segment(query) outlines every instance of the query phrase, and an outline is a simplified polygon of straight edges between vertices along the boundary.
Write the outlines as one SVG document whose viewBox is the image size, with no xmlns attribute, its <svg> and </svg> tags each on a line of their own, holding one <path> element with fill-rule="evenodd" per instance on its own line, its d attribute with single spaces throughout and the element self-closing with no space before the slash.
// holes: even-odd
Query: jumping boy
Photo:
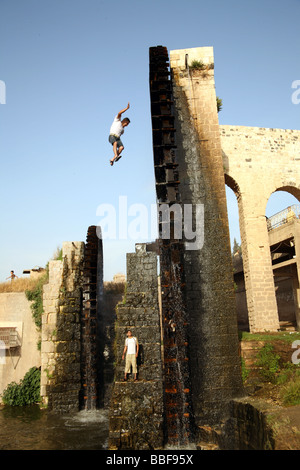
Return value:
<svg viewBox="0 0 300 470">
<path fill-rule="evenodd" d="M 119 112 L 115 118 L 111 126 L 110 130 L 109 141 L 113 147 L 114 157 L 110 161 L 111 166 L 117 161 L 121 158 L 121 153 L 124 149 L 124 146 L 120 138 L 120 136 L 124 133 L 124 129 L 130 122 L 129 118 L 125 118 L 121 120 L 121 115 L 125 112 L 130 108 L 130 104 L 128 103 L 127 107 Z"/>
</svg>

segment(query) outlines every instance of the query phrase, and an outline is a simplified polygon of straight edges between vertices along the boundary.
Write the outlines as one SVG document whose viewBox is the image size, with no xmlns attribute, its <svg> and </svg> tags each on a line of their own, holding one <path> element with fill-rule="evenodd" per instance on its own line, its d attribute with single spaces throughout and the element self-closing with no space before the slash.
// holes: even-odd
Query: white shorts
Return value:
<svg viewBox="0 0 300 470">
<path fill-rule="evenodd" d="M 134 354 L 128 354 L 126 355 L 125 370 L 125 374 L 130 373 L 131 369 L 131 365 L 132 367 L 132 373 L 135 374 L 137 373 L 137 368 L 136 355 Z"/>
</svg>

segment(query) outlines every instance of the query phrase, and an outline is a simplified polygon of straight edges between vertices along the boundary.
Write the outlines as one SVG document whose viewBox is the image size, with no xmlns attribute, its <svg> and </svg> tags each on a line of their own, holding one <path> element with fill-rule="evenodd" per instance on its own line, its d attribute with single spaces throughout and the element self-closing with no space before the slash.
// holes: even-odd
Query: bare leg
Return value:
<svg viewBox="0 0 300 470">
<path fill-rule="evenodd" d="M 117 142 L 114 142 L 113 144 L 113 148 L 114 156 L 110 161 L 110 162 L 112 166 L 114 162 L 118 155 Z"/>
<path fill-rule="evenodd" d="M 119 146 L 121 147 L 117 148 L 117 142 L 114 142 L 113 146 L 114 156 L 110 161 L 111 165 L 113 165 L 114 161 L 119 158 L 120 158 L 120 155 L 124 148 L 124 146 Z"/>
<path fill-rule="evenodd" d="M 123 151 L 124 147 L 122 146 L 120 146 L 117 151 L 118 155 L 117 154 L 117 158 L 118 160 L 121 156 L 121 152 Z"/>
</svg>

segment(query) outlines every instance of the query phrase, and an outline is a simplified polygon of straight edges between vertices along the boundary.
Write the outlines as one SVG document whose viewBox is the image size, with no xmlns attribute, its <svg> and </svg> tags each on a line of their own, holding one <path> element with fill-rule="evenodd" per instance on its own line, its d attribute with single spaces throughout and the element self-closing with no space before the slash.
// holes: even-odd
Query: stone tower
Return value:
<svg viewBox="0 0 300 470">
<path fill-rule="evenodd" d="M 170 51 L 170 69 L 163 70 L 162 63 L 155 55 L 167 56 L 165 48 L 159 46 L 151 50 L 153 66 L 150 76 L 154 157 L 157 197 L 160 204 L 169 204 L 170 208 L 176 203 L 182 207 L 181 215 L 185 216 L 187 207 L 192 209 L 195 239 L 193 244 L 187 237 L 187 233 L 183 230 L 185 239 L 176 241 L 174 236 L 169 243 L 161 239 L 161 260 L 169 259 L 169 267 L 162 260 L 162 297 L 165 343 L 173 336 L 173 351 L 178 342 L 176 361 L 180 356 L 185 368 L 183 379 L 186 383 L 184 390 L 189 393 L 184 401 L 189 411 L 182 409 L 183 416 L 193 415 L 194 425 L 214 424 L 222 420 L 230 400 L 243 394 L 238 346 L 238 338 L 228 222 L 222 154 L 215 89 L 213 48 L 209 47 Z M 183 321 L 177 336 L 178 315 L 173 328 L 169 313 L 175 311 L 178 293 L 174 296 L 164 281 L 164 272 L 173 273 L 175 264 L 181 278 L 175 279 L 181 292 Z M 171 76 L 168 83 L 164 78 L 169 72 Z M 187 436 L 192 427 L 190 421 Z M 177 376 L 177 385 L 182 380 Z M 176 225 L 176 215 L 172 222 Z M 182 354 L 183 343 L 186 350 Z M 163 227 L 159 228 L 162 237 Z M 166 398 L 169 391 L 166 386 Z M 173 257 L 175 249 L 177 256 Z M 169 367 L 165 364 L 167 372 Z"/>
</svg>

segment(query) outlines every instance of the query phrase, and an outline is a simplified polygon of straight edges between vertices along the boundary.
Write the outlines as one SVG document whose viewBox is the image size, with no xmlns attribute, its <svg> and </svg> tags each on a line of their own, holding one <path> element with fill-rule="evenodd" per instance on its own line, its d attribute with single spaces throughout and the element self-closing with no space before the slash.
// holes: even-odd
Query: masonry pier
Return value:
<svg viewBox="0 0 300 470">
<path fill-rule="evenodd" d="M 145 450 L 162 448 L 164 444 L 164 414 L 163 391 L 163 374 L 161 354 L 161 342 L 157 271 L 157 254 L 146 250 L 146 244 L 137 244 L 135 253 L 127 254 L 127 289 L 123 302 L 118 305 L 117 310 L 116 337 L 116 358 L 115 381 L 112 393 L 110 409 L 110 417 L 109 448 L 113 450 L 140 449 Z M 127 382 L 123 382 L 125 362 L 121 360 L 128 328 L 137 337 L 139 344 L 138 373 L 138 382 L 134 382 L 132 375 Z"/>
<path fill-rule="evenodd" d="M 102 272 L 103 266 L 102 241 L 96 236 L 96 226 L 90 226 L 88 230 L 86 244 L 82 242 L 64 242 L 62 251 L 64 260 L 50 261 L 49 266 L 49 283 L 44 286 L 41 353 L 42 359 L 41 382 L 41 395 L 50 410 L 61 413 L 73 411 L 96 409 L 103 401 L 103 393 L 104 387 L 101 378 L 102 352 L 100 348 L 100 338 L 104 336 L 100 329 L 100 315 L 103 286 Z"/>
</svg>

